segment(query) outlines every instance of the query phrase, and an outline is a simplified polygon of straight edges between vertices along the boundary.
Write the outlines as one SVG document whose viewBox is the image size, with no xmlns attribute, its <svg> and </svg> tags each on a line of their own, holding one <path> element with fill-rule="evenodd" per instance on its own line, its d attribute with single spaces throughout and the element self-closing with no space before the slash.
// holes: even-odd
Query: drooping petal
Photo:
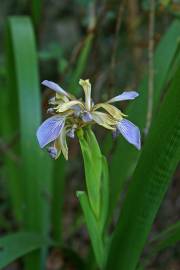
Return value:
<svg viewBox="0 0 180 270">
<path fill-rule="evenodd" d="M 132 144 L 139 150 L 140 150 L 141 146 L 141 137 L 139 128 L 133 124 L 133 123 L 126 119 L 124 119 L 119 122 L 118 121 L 117 127 L 118 131 L 122 134 L 127 141 Z"/>
<path fill-rule="evenodd" d="M 51 81 L 45 80 L 42 82 L 41 83 L 41 84 L 49 88 L 62 95 L 68 96 L 68 93 L 62 88 L 57 84 Z"/>
<path fill-rule="evenodd" d="M 111 103 L 112 103 L 114 102 L 128 100 L 132 100 L 139 96 L 139 94 L 135 91 L 127 91 L 123 92 L 123 93 L 119 95 L 114 97 L 108 101 L 106 102 Z"/>
<path fill-rule="evenodd" d="M 117 124 L 117 120 L 116 122 L 111 116 L 106 113 L 101 112 L 93 111 L 91 114 L 94 121 L 98 124 L 108 129 L 112 130 L 116 129 L 113 126 Z"/>
<path fill-rule="evenodd" d="M 64 126 L 65 119 L 66 118 L 55 115 L 57 116 L 53 116 L 44 121 L 38 129 L 36 134 L 37 136 L 38 141 L 41 148 L 43 148 L 48 144 L 56 139 L 60 134 Z"/>
<path fill-rule="evenodd" d="M 89 111 L 91 110 L 91 85 L 89 81 L 89 79 L 84 80 L 80 79 L 79 84 L 82 86 L 85 93 L 85 106 L 88 112 Z"/>
<path fill-rule="evenodd" d="M 57 84 L 51 81 L 45 80 L 40 84 L 42 84 L 47 87 L 54 91 L 58 94 L 62 96 L 65 96 L 70 98 L 74 98 L 72 95 L 67 92 L 61 87 Z"/>
<path fill-rule="evenodd" d="M 122 119 L 124 115 L 119 109 L 114 106 L 107 103 L 98 103 L 100 104 L 96 104 L 93 108 L 94 111 L 100 108 L 102 108 L 108 112 L 111 116 L 114 116 L 112 117 L 118 120 L 121 120 Z"/>
<path fill-rule="evenodd" d="M 64 112 L 70 109 L 73 109 L 74 107 L 75 112 L 77 111 L 77 107 L 74 106 L 78 106 L 83 109 L 84 109 L 84 106 L 82 102 L 78 100 L 74 100 L 72 101 L 66 102 L 62 104 L 60 104 L 60 105 L 56 107 L 56 111 L 59 112 Z"/>
</svg>

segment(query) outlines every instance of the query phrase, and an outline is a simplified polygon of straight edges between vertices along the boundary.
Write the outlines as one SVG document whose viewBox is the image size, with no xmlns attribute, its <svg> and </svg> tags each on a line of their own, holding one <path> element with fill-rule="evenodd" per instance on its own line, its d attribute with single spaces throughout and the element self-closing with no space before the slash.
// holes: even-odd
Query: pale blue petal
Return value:
<svg viewBox="0 0 180 270">
<path fill-rule="evenodd" d="M 133 123 L 126 119 L 122 119 L 119 123 L 118 121 L 117 127 L 118 131 L 122 134 L 127 141 L 132 144 L 139 150 L 141 149 L 141 137 L 139 128 L 133 124 Z"/>
<path fill-rule="evenodd" d="M 64 117 L 57 116 L 53 116 L 44 121 L 38 129 L 36 134 L 37 136 L 38 141 L 41 148 L 43 148 L 48 144 L 53 141 L 58 137 L 62 130 L 64 126 Z"/>
<path fill-rule="evenodd" d="M 81 107 L 79 105 L 75 105 L 70 108 L 73 110 L 74 110 L 74 115 L 77 117 L 79 117 L 81 112 Z"/>
<path fill-rule="evenodd" d="M 58 152 L 56 148 L 52 146 L 50 148 L 49 146 L 47 150 L 49 154 L 53 159 L 57 159 L 56 158 L 58 154 Z"/>
<path fill-rule="evenodd" d="M 128 100 L 132 100 L 139 96 L 139 94 L 135 91 L 126 91 L 121 94 L 117 96 L 116 96 L 108 101 L 108 103 L 112 103 L 114 102 Z"/>
<path fill-rule="evenodd" d="M 85 111 L 83 112 L 81 117 L 84 122 L 89 122 L 93 120 L 92 116 L 90 112 Z"/>
<path fill-rule="evenodd" d="M 67 96 L 70 95 L 57 84 L 51 81 L 45 80 L 40 84 L 42 84 L 47 87 L 53 90 L 59 94 Z"/>
<path fill-rule="evenodd" d="M 73 128 L 69 130 L 68 129 L 67 136 L 73 139 L 75 138 L 75 129 Z"/>
</svg>

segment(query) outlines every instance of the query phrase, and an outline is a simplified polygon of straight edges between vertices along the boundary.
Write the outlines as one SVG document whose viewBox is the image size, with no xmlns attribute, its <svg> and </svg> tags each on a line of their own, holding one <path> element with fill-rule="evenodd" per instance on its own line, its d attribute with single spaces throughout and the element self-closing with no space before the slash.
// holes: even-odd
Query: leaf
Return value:
<svg viewBox="0 0 180 270">
<path fill-rule="evenodd" d="M 7 22 L 6 35 L 6 53 L 8 76 L 8 89 L 6 101 L 7 123 L 4 128 L 5 140 L 18 132 L 20 136 L 17 141 L 16 145 L 13 149 L 20 160 L 18 164 L 10 160 L 7 160 L 6 166 L 9 177 L 9 188 L 11 196 L 14 200 L 15 213 L 18 213 L 18 218 L 22 220 L 24 229 L 28 231 L 39 232 L 46 236 L 49 231 L 49 224 L 50 204 L 48 199 L 51 195 L 52 164 L 50 159 L 39 147 L 36 138 L 36 131 L 41 122 L 39 80 L 37 62 L 37 58 L 34 35 L 31 23 L 28 17 L 10 17 Z M 40 256 L 36 255 L 33 260 L 33 253 L 28 262 L 28 269 L 40 269 Z"/>
<path fill-rule="evenodd" d="M 107 221 L 109 210 L 109 174 L 107 161 L 105 157 L 103 155 L 102 157 L 102 167 L 101 184 L 101 211 L 99 225 L 100 223 L 102 233 L 105 233 L 106 225 L 107 225 Z"/>
<path fill-rule="evenodd" d="M 23 232 L 19 233 L 10 234 L 1 238 L 0 239 L 0 268 L 7 266 L 9 264 L 15 260 L 25 255 L 26 254 L 31 252 L 37 249 L 39 249 L 46 245 L 48 241 L 44 239 L 41 235 L 33 233 Z"/>
<path fill-rule="evenodd" d="M 38 27 L 39 24 L 41 19 L 42 11 L 42 0 L 32 0 L 31 3 L 31 8 L 32 18 L 35 26 Z"/>
<path fill-rule="evenodd" d="M 180 93 L 179 89 L 180 81 L 180 67 L 174 77 L 173 81 L 161 107 L 157 117 L 154 121 L 136 169 L 134 175 L 133 180 L 130 184 L 128 192 L 124 201 L 119 219 L 113 237 L 111 245 L 109 257 L 106 269 L 134 270 L 138 262 L 152 225 L 164 196 L 172 178 L 172 176 L 180 159 L 180 104 Z M 129 260 L 129 254 L 131 255 Z"/>
<path fill-rule="evenodd" d="M 154 90 L 153 111 L 155 115 L 157 108 L 163 90 L 166 84 L 167 80 L 167 76 L 171 68 L 174 57 L 179 47 L 179 37 L 180 21 L 176 19 L 170 26 L 163 38 L 161 40 L 155 52 L 155 85 Z M 130 145 L 121 137 L 119 137 L 117 146 L 113 155 L 111 164 L 110 169 L 111 187 L 110 204 L 110 210 L 111 214 L 116 204 L 123 185 L 126 179 L 131 176 L 134 169 L 137 163 L 139 156 L 139 152 Z M 138 125 L 143 133 L 146 124 L 147 106 L 147 97 L 148 79 L 147 74 L 144 79 L 138 88 L 140 95 L 135 101 L 131 102 L 127 109 L 125 113 L 128 115 L 129 120 Z M 118 177 L 116 176 L 118 171 Z"/>
<path fill-rule="evenodd" d="M 77 192 L 78 197 L 84 214 L 88 230 L 97 262 L 100 268 L 104 265 L 106 255 L 106 251 L 105 242 L 106 241 L 105 234 L 105 228 L 106 230 L 109 202 L 109 180 L 108 167 L 107 162 L 104 156 L 102 156 L 97 142 L 94 134 L 91 129 L 87 129 L 84 134 L 78 134 L 79 138 L 84 161 L 86 178 L 86 182 L 88 194 L 88 197 L 85 192 Z M 96 207 L 98 201 L 98 213 Z"/>
<path fill-rule="evenodd" d="M 100 151 L 99 146 L 93 133 L 90 129 L 89 129 L 84 132 L 84 136 L 80 136 L 79 139 L 83 157 L 84 163 L 85 173 L 86 183 L 89 201 L 90 201 L 90 205 L 96 217 L 98 218 L 100 214 L 100 199 L 101 177 L 101 172 L 102 164 L 101 160 L 102 156 Z"/>
<path fill-rule="evenodd" d="M 103 263 L 104 249 L 101 234 L 97 224 L 97 221 L 93 213 L 89 204 L 88 198 L 85 192 L 81 191 L 77 191 L 77 196 L 80 202 L 85 218 L 86 223 L 90 237 L 95 255 L 97 262 L 100 268 L 102 267 Z"/>
</svg>

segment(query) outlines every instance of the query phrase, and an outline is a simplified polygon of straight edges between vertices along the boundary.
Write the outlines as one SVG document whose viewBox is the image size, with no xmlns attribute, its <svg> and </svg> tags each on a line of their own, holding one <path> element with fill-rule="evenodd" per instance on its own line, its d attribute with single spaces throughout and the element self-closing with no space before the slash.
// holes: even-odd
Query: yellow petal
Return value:
<svg viewBox="0 0 180 270">
<path fill-rule="evenodd" d="M 73 100 L 73 101 L 66 102 L 62 104 L 60 104 L 60 105 L 56 107 L 56 111 L 60 113 L 63 112 L 64 112 L 72 108 L 73 106 L 78 105 L 83 109 L 84 109 L 84 106 L 82 102 L 77 100 Z"/>
<path fill-rule="evenodd" d="M 59 138 L 57 138 L 54 143 L 54 146 L 57 150 L 57 155 L 55 159 L 58 159 L 59 155 L 60 157 L 61 151 L 61 147 L 60 143 Z"/>
<path fill-rule="evenodd" d="M 59 101 L 60 100 L 61 101 L 68 102 L 69 100 L 67 96 L 61 95 L 57 93 L 56 94 L 56 100 Z"/>
<path fill-rule="evenodd" d="M 80 79 L 79 82 L 80 85 L 82 86 L 85 93 L 85 106 L 87 111 L 90 111 L 91 109 L 91 85 L 89 81 L 89 79 L 84 80 Z"/>
<path fill-rule="evenodd" d="M 93 108 L 93 110 L 98 110 L 96 109 L 103 108 L 105 110 L 114 118 L 118 120 L 122 120 L 123 116 L 123 115 L 119 109 L 112 105 L 105 103 L 98 103 L 100 104 L 96 104 Z"/>
<path fill-rule="evenodd" d="M 59 144 L 60 142 L 62 152 L 66 160 L 68 160 L 68 149 L 66 139 L 66 129 L 64 128 L 61 133 L 59 137 Z"/>
<path fill-rule="evenodd" d="M 111 117 L 111 116 L 106 113 L 101 112 L 93 111 L 91 114 L 94 121 L 98 124 L 108 129 L 113 130 L 116 128 L 114 127 L 112 126 L 116 126 L 117 123 L 118 122 Z"/>
</svg>

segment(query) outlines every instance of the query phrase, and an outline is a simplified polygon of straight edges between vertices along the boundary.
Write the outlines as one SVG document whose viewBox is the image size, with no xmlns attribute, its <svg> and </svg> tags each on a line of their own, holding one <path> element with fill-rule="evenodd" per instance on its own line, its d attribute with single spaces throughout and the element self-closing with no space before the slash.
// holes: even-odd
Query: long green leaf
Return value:
<svg viewBox="0 0 180 270">
<path fill-rule="evenodd" d="M 79 136 L 79 139 L 82 152 L 83 156 L 85 172 L 86 183 L 89 201 L 90 201 L 91 208 L 93 209 L 94 213 L 98 219 L 100 212 L 100 204 L 101 198 L 100 194 L 101 182 L 102 158 L 101 151 L 100 152 L 99 146 L 94 134 L 90 129 L 84 132 L 84 136 Z"/>
<path fill-rule="evenodd" d="M 0 239 L 0 268 L 7 266 L 9 264 L 15 260 L 25 255 L 26 254 L 31 252 L 37 249 L 39 249 L 46 245 L 48 241 L 38 234 L 25 232 L 20 232 L 22 233 L 16 233 L 5 236 L 1 238 Z"/>
<path fill-rule="evenodd" d="M 88 198 L 85 192 L 81 191 L 77 191 L 77 196 L 80 202 L 85 218 L 86 223 L 91 240 L 93 248 L 97 262 L 100 267 L 102 267 L 104 258 L 104 249 L 102 240 L 102 236 L 98 227 L 97 221 L 90 207 Z"/>
<path fill-rule="evenodd" d="M 107 222 L 108 215 L 109 209 L 109 173 L 107 161 L 105 157 L 103 155 L 102 158 L 102 167 L 101 184 L 101 211 L 99 223 L 100 224 L 102 233 L 105 233 Z"/>
<path fill-rule="evenodd" d="M 20 164 L 16 164 L 8 161 L 8 168 L 10 180 L 11 192 L 12 197 L 15 197 L 18 202 L 16 205 L 22 213 L 23 225 L 25 230 L 36 232 L 40 232 L 44 235 L 48 234 L 49 226 L 49 213 L 50 207 L 49 198 L 51 194 L 51 173 L 52 165 L 50 159 L 39 148 L 36 138 L 36 131 L 41 122 L 40 97 L 36 50 L 34 36 L 31 23 L 28 17 L 12 17 L 7 21 L 6 42 L 6 54 L 8 69 L 9 87 L 7 97 L 8 126 L 6 132 L 6 138 L 13 135 L 17 131 L 20 135 L 20 139 L 18 139 L 18 149 L 17 153 L 21 160 Z M 35 259 L 28 260 L 28 269 L 40 269 L 40 259 L 38 255 Z"/>
<path fill-rule="evenodd" d="M 156 112 L 162 91 L 164 89 L 166 82 L 168 73 L 171 68 L 172 62 L 177 51 L 179 45 L 180 21 L 176 19 L 170 26 L 163 38 L 161 40 L 156 50 L 155 55 L 155 84 L 153 105 L 153 109 L 154 113 Z M 112 158 L 112 162 L 110 168 L 111 188 L 110 205 L 111 213 L 113 209 L 114 209 L 124 182 L 132 173 L 137 163 L 139 156 L 139 152 L 137 151 L 122 138 L 118 138 L 118 144 L 116 148 Z M 140 94 L 139 98 L 134 101 L 130 103 L 126 112 L 128 115 L 130 120 L 139 126 L 143 132 L 146 124 L 147 104 L 147 98 L 148 78 L 146 75 L 144 79 L 138 89 Z"/>
<path fill-rule="evenodd" d="M 41 18 L 42 12 L 42 0 L 32 0 L 31 2 L 32 18 L 34 23 L 37 28 L 38 26 Z"/>
<path fill-rule="evenodd" d="M 106 269 L 134 270 L 138 262 L 152 225 L 162 200 L 171 180 L 173 174 L 180 159 L 180 105 L 180 93 L 179 89 L 180 81 L 180 67 L 175 75 L 173 82 L 165 98 L 158 115 L 153 124 L 148 137 L 133 178 L 123 205 L 122 209 L 112 241 L 107 267 Z"/>
</svg>

